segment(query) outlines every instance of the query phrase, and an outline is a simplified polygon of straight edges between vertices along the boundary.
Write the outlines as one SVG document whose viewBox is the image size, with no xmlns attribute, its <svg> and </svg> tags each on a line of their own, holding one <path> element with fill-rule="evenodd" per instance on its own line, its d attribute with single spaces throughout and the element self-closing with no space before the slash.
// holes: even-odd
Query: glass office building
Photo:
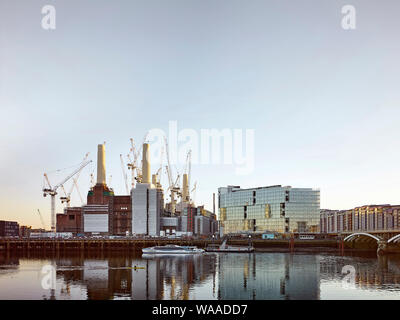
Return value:
<svg viewBox="0 0 400 320">
<path fill-rule="evenodd" d="M 243 232 L 252 232 L 263 233 L 267 231 L 280 232 L 278 233 L 292 232 L 297 233 L 318 232 L 320 217 L 320 192 L 318 189 L 306 188 L 294 188 L 287 186 L 275 185 L 277 186 L 262 187 L 247 189 L 242 189 L 238 186 L 233 186 L 223 187 L 218 189 L 219 205 L 219 217 L 224 234 Z"/>
</svg>

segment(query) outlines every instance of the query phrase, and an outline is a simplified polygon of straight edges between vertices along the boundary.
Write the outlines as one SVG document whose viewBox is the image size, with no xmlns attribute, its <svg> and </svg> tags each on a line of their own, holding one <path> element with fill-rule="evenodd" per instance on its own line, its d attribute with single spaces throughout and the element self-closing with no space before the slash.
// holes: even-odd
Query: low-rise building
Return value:
<svg viewBox="0 0 400 320">
<path fill-rule="evenodd" d="M 181 231 L 181 218 L 180 216 L 170 217 L 166 216 L 168 217 L 161 217 L 160 222 L 160 230 L 164 235 L 168 235 L 177 234 L 175 233 Z"/>
<path fill-rule="evenodd" d="M 382 204 L 384 205 L 366 205 L 347 210 L 335 210 L 323 209 L 320 213 L 320 231 L 327 234 L 332 233 L 353 232 L 364 231 L 368 232 L 375 231 L 383 231 L 400 230 L 400 205 Z"/>
<path fill-rule="evenodd" d="M 132 228 L 132 203 L 130 195 L 122 195 L 113 197 L 112 206 L 113 207 L 112 212 L 112 221 L 113 219 L 112 228 L 112 234 L 122 236 L 129 234 L 131 234 Z"/>
<path fill-rule="evenodd" d="M 218 234 L 218 222 L 215 215 L 211 212 L 205 209 L 204 206 L 192 207 L 194 206 L 187 206 L 183 211 L 181 218 L 181 229 L 180 231 L 193 234 L 195 236 L 207 236 L 207 237 Z"/>
<path fill-rule="evenodd" d="M 19 225 L 17 222 L 11 221 L 2 221 L 4 220 L 0 221 L 0 237 L 19 237 Z"/>
<path fill-rule="evenodd" d="M 30 226 L 20 226 L 19 229 L 19 237 L 22 238 L 29 238 L 31 230 L 32 230 L 32 227 Z"/>
<path fill-rule="evenodd" d="M 74 234 L 78 234 L 83 232 L 82 209 L 82 207 L 68 207 L 64 209 L 64 213 L 56 215 L 56 231 L 59 232 L 71 232 Z"/>
</svg>

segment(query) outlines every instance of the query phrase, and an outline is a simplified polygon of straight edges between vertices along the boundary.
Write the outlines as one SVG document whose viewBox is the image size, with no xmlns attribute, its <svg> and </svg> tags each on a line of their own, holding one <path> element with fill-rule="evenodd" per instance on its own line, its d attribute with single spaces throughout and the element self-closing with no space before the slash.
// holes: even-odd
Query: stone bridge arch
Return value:
<svg viewBox="0 0 400 320">
<path fill-rule="evenodd" d="M 358 232 L 359 233 L 354 233 L 344 238 L 344 241 L 349 241 L 356 237 L 362 236 L 369 237 L 377 241 L 378 243 L 384 240 L 381 237 L 373 235 L 368 233 Z"/>
<path fill-rule="evenodd" d="M 391 238 L 386 242 L 388 243 L 392 243 L 393 241 L 393 243 L 398 241 L 399 239 L 400 241 L 400 234 L 397 235 Z"/>
</svg>

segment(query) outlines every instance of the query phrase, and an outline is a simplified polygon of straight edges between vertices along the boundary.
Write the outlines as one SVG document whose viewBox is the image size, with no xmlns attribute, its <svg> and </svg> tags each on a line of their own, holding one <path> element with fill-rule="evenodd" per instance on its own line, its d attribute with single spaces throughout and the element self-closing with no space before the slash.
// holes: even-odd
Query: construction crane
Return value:
<svg viewBox="0 0 400 320">
<path fill-rule="evenodd" d="M 125 183 L 126 191 L 127 194 L 129 194 L 128 180 L 127 175 L 125 169 L 125 165 L 123 159 L 122 154 L 120 154 L 121 166 L 122 171 Z"/>
<path fill-rule="evenodd" d="M 142 150 L 142 148 L 136 148 L 133 138 L 130 138 L 130 140 L 131 146 L 130 151 L 127 156 L 128 162 L 128 169 L 131 170 L 131 184 L 133 189 L 135 185 L 135 181 L 139 182 L 139 184 L 142 180 L 142 176 L 141 165 L 138 165 L 138 160 L 140 157 Z M 142 145 L 146 142 L 149 132 L 147 132 L 144 137 L 143 140 Z"/>
<path fill-rule="evenodd" d="M 46 228 L 43 218 L 39 209 L 37 209 L 41 222 L 42 226 L 44 230 L 45 232 L 46 230 Z"/>
<path fill-rule="evenodd" d="M 164 149 L 165 148 L 161 147 L 160 154 L 160 166 L 155 175 L 156 177 L 156 181 L 157 187 L 161 188 L 161 182 L 160 184 L 162 169 L 163 165 L 163 161 Z"/>
<path fill-rule="evenodd" d="M 83 204 L 83 200 L 79 190 L 77 182 L 79 178 L 80 172 L 78 172 L 75 177 L 72 178 L 73 182 L 71 185 L 71 187 L 68 193 L 66 192 L 64 187 L 63 185 L 61 186 L 64 193 L 64 197 L 60 197 L 61 203 L 66 203 L 66 207 L 70 207 L 70 205 L 71 195 L 74 189 L 75 186 L 76 188 L 78 193 L 82 204 Z M 89 151 L 84 157 L 82 161 L 83 164 L 87 159 L 89 155 Z"/>
<path fill-rule="evenodd" d="M 195 204 L 196 193 L 197 187 L 197 181 L 195 181 L 194 186 L 192 190 L 190 192 L 192 195 L 191 202 L 194 206 Z"/>
<path fill-rule="evenodd" d="M 81 204 L 84 205 L 84 201 L 81 194 L 77 183 L 77 179 L 73 178 L 72 177 L 73 181 L 73 182 L 77 191 L 78 194 L 81 201 Z"/>
<path fill-rule="evenodd" d="M 94 174 L 93 171 L 90 175 L 90 186 L 92 189 L 95 185 L 94 178 Z"/>
<path fill-rule="evenodd" d="M 182 190 L 182 194 L 184 194 L 186 198 L 181 200 L 189 203 L 190 201 L 190 188 L 191 168 L 191 150 L 189 150 L 187 154 L 185 168 L 183 177 L 185 180 L 185 175 L 187 175 L 187 182 L 183 181 L 182 188 L 186 190 Z"/>
<path fill-rule="evenodd" d="M 131 185 L 133 189 L 135 185 L 135 181 L 136 179 L 139 183 L 141 180 L 141 173 L 139 176 L 140 170 L 138 166 L 137 162 L 140 155 L 140 147 L 137 151 L 133 138 L 130 139 L 131 145 L 130 152 L 127 156 L 128 160 L 128 164 L 127 165 L 129 170 L 131 170 Z"/>
<path fill-rule="evenodd" d="M 170 194 L 171 208 L 171 213 L 174 214 L 175 214 L 176 210 L 175 205 L 175 195 L 173 191 L 172 192 L 173 186 L 172 176 L 169 168 L 168 165 L 164 168 L 166 168 L 167 174 L 168 175 L 169 185 L 168 189 L 171 193 Z"/>
<path fill-rule="evenodd" d="M 167 139 L 164 135 L 164 140 L 166 152 L 167 164 L 166 168 L 169 182 L 169 187 L 171 202 L 171 214 L 175 215 L 176 211 L 176 201 L 175 197 L 176 191 L 178 191 L 176 186 L 176 182 L 174 183 L 172 176 L 169 154 L 169 148 L 167 140 Z"/>
<path fill-rule="evenodd" d="M 181 196 L 181 189 L 179 184 L 180 180 L 180 174 L 178 173 L 175 181 L 173 185 L 173 191 L 179 196 Z"/>
<path fill-rule="evenodd" d="M 47 183 L 47 188 L 45 185 L 42 190 L 43 191 L 43 195 L 45 198 L 48 194 L 49 195 L 51 196 L 51 231 L 54 232 L 56 231 L 55 210 L 55 197 L 57 194 L 57 189 L 64 184 L 78 173 L 85 167 L 90 163 L 93 161 L 91 160 L 82 163 L 79 168 L 75 170 L 69 175 L 61 182 L 55 186 L 53 188 L 50 183 L 50 182 L 46 173 L 44 173 L 45 182 Z"/>
<path fill-rule="evenodd" d="M 161 188 L 162 187 L 161 184 L 161 179 L 162 167 L 160 167 L 157 171 L 155 175 L 156 177 L 156 186 L 157 188 Z"/>
<path fill-rule="evenodd" d="M 69 207 L 70 197 L 67 193 L 63 185 L 61 185 L 62 190 L 63 190 L 64 195 L 65 196 L 61 197 L 60 198 L 62 204 L 66 203 L 66 206 Z"/>
</svg>

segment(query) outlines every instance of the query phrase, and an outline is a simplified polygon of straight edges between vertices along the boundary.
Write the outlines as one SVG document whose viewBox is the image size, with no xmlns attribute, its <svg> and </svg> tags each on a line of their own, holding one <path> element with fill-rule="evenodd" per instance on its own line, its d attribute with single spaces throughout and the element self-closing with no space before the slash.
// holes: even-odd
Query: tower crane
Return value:
<svg viewBox="0 0 400 320">
<path fill-rule="evenodd" d="M 130 151 L 127 156 L 128 162 L 127 166 L 130 171 L 131 169 L 131 183 L 133 189 L 135 185 L 135 180 L 140 183 L 142 178 L 141 166 L 138 165 L 138 160 L 141 154 L 141 148 L 136 148 L 133 138 L 130 138 L 130 140 L 131 146 Z M 142 146 L 146 141 L 149 133 L 148 132 L 144 135 Z"/>
<path fill-rule="evenodd" d="M 77 179 L 73 178 L 72 178 L 73 180 L 74 185 L 75 183 L 75 187 L 80 198 L 82 206 L 83 204 L 84 206 L 84 202 L 81 194 L 77 183 Z"/>
<path fill-rule="evenodd" d="M 63 190 L 64 195 L 65 196 L 61 197 L 60 198 L 62 204 L 66 203 L 66 206 L 69 207 L 70 197 L 71 196 L 68 196 L 66 191 L 64 187 L 64 185 L 61 185 L 62 190 Z"/>
<path fill-rule="evenodd" d="M 120 154 L 121 166 L 122 171 L 125 183 L 126 191 L 127 194 L 129 194 L 128 180 L 127 175 L 125 171 L 125 165 L 123 159 L 122 154 Z"/>
<path fill-rule="evenodd" d="M 71 185 L 71 187 L 68 193 L 66 192 L 64 187 L 63 185 L 61 186 L 64 193 L 64 197 L 60 197 L 61 203 L 66 203 L 66 207 L 70 207 L 70 205 L 71 195 L 74 189 L 75 186 L 76 188 L 78 193 L 82 204 L 83 204 L 83 200 L 81 194 L 80 194 L 77 182 L 79 178 L 80 174 L 80 172 L 78 172 L 75 177 L 72 177 L 73 182 Z M 86 153 L 83 159 L 82 163 L 86 161 L 89 155 L 89 151 L 88 153 Z"/>
<path fill-rule="evenodd" d="M 169 166 L 166 166 L 167 173 L 169 178 L 169 182 L 170 184 L 168 190 L 170 191 L 171 205 L 171 213 L 174 214 L 176 213 L 176 207 L 177 201 L 176 196 L 178 197 L 182 195 L 181 193 L 181 189 L 179 185 L 179 183 L 180 175 L 178 174 L 176 179 L 173 183 L 171 171 Z"/>
<path fill-rule="evenodd" d="M 127 156 L 128 160 L 128 164 L 127 165 L 129 170 L 131 170 L 131 184 L 133 189 L 135 185 L 135 180 L 139 180 L 137 181 L 140 182 L 139 172 L 140 168 L 138 168 L 137 160 L 138 160 L 140 153 L 140 147 L 137 151 L 133 138 L 130 139 L 131 145 L 130 152 Z"/>
<path fill-rule="evenodd" d="M 90 187 L 93 188 L 95 184 L 94 179 L 94 174 L 93 171 L 90 175 Z"/>
<path fill-rule="evenodd" d="M 191 158 L 192 152 L 190 149 L 187 154 L 185 167 L 184 174 L 187 174 L 187 185 L 182 185 L 182 188 L 186 188 L 186 190 L 183 190 L 182 193 L 187 193 L 186 196 L 187 197 L 186 199 L 182 199 L 182 201 L 185 201 L 190 202 L 190 192 L 191 194 L 190 187 L 191 169 Z"/>
<path fill-rule="evenodd" d="M 51 197 L 51 231 L 54 232 L 56 231 L 55 210 L 55 197 L 57 194 L 57 189 L 64 184 L 78 173 L 85 167 L 90 163 L 93 161 L 91 160 L 82 163 L 79 168 L 75 170 L 62 181 L 53 187 L 51 186 L 50 182 L 46 173 L 44 173 L 45 182 L 47 183 L 47 188 L 45 185 L 42 190 L 43 192 L 43 196 L 45 197 L 48 195 L 52 196 Z"/>
<path fill-rule="evenodd" d="M 43 218 L 39 209 L 37 209 L 41 222 L 42 226 L 44 230 L 45 232 L 46 230 L 46 228 Z"/>
<path fill-rule="evenodd" d="M 178 173 L 174 184 L 173 185 L 173 191 L 179 196 L 183 195 L 181 193 L 181 189 L 179 184 L 180 180 L 180 174 Z"/>
<path fill-rule="evenodd" d="M 191 202 L 194 206 L 195 204 L 196 193 L 197 187 L 197 181 L 195 181 L 194 186 L 192 190 L 190 192 L 192 195 Z"/>
<path fill-rule="evenodd" d="M 164 149 L 162 146 L 160 153 L 160 166 L 155 175 L 156 175 L 156 179 L 157 187 L 161 187 L 161 182 L 160 184 L 162 170 L 163 162 Z"/>
<path fill-rule="evenodd" d="M 162 179 L 160 179 L 162 171 L 162 165 L 157 171 L 155 175 L 156 175 L 156 186 L 160 188 L 161 188 L 161 184 L 160 180 Z"/>
<path fill-rule="evenodd" d="M 171 170 L 172 170 L 170 163 L 169 152 L 169 148 L 167 140 L 167 139 L 164 135 L 164 140 L 166 152 L 167 164 L 166 168 L 168 176 L 171 202 L 171 212 L 174 216 L 176 212 L 176 202 L 175 195 L 178 190 L 179 192 L 179 188 L 177 188 L 176 183 L 173 182 L 172 174 Z"/>
</svg>

